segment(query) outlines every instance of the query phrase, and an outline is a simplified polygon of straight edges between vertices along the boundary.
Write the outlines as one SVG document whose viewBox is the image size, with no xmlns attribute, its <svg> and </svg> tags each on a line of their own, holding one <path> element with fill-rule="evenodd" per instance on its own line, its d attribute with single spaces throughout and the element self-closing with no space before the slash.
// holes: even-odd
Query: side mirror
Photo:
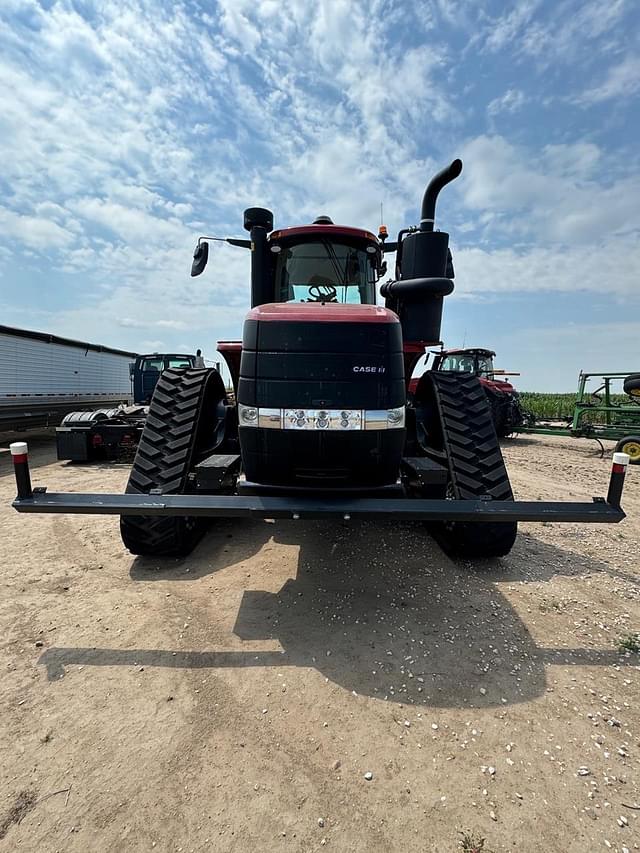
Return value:
<svg viewBox="0 0 640 853">
<path fill-rule="evenodd" d="M 380 267 L 379 274 L 380 278 L 387 274 L 387 261 L 383 261 Z"/>
<path fill-rule="evenodd" d="M 191 270 L 191 276 L 194 277 L 200 275 L 204 270 L 208 260 L 209 246 L 208 242 L 202 240 L 195 249 L 193 256 L 193 260 Z"/>
</svg>

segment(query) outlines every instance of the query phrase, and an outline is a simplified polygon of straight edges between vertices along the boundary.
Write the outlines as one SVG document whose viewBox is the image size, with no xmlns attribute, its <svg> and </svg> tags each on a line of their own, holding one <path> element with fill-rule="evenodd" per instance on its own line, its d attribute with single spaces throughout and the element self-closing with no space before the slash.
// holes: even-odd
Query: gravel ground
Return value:
<svg viewBox="0 0 640 853">
<path fill-rule="evenodd" d="M 114 517 L 20 516 L 9 507 L 15 489 L 6 452 L 0 452 L 0 508 L 3 593 L 0 602 L 2 648 L 0 850 L 43 851 L 397 851 L 454 853 L 467 830 L 492 851 L 628 851 L 640 849 L 640 730 L 638 654 L 620 652 L 620 640 L 640 630 L 640 468 L 630 470 L 623 503 L 629 516 L 621 525 L 524 524 L 510 557 L 477 565 L 450 561 L 418 525 L 219 522 L 189 559 L 162 562 L 132 557 L 122 547 Z M 504 449 L 517 498 L 576 499 L 606 493 L 610 459 L 599 459 L 592 443 L 539 436 L 506 441 Z M 62 490 L 123 491 L 127 466 L 57 464 L 50 434 L 30 438 L 34 483 Z"/>
</svg>

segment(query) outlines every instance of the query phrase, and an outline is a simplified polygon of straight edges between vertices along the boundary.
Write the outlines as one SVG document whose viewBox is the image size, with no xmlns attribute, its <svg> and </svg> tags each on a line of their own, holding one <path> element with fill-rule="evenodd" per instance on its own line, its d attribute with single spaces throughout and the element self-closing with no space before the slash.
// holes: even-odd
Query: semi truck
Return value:
<svg viewBox="0 0 640 853">
<path fill-rule="evenodd" d="M 148 412 L 148 407 L 159 379 L 164 370 L 192 368 L 196 365 L 196 356 L 189 354 L 165 353 L 151 353 L 137 356 L 129 366 L 130 381 L 133 404 L 94 410 L 75 411 L 66 415 L 56 430 L 57 457 L 59 461 L 89 462 L 99 459 L 115 459 L 133 452 L 137 446 Z"/>
<path fill-rule="evenodd" d="M 58 425 L 67 413 L 80 409 L 90 410 L 127 403 L 131 397 L 130 364 L 138 357 L 136 353 L 41 332 L 0 325 L 0 431 L 14 431 Z"/>
</svg>

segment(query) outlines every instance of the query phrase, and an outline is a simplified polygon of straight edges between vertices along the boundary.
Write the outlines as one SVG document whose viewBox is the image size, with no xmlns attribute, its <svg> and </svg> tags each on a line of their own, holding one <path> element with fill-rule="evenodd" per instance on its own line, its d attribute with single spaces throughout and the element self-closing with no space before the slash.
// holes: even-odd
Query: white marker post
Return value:
<svg viewBox="0 0 640 853">
<path fill-rule="evenodd" d="M 26 500 L 34 498 L 31 484 L 28 460 L 28 446 L 26 442 L 15 442 L 10 444 L 10 450 L 13 462 L 17 488 L 17 496 L 18 500 Z"/>
<path fill-rule="evenodd" d="M 606 502 L 618 509 L 621 507 L 621 497 L 626 473 L 630 458 L 628 454 L 620 452 L 614 452 L 609 488 Z"/>
</svg>

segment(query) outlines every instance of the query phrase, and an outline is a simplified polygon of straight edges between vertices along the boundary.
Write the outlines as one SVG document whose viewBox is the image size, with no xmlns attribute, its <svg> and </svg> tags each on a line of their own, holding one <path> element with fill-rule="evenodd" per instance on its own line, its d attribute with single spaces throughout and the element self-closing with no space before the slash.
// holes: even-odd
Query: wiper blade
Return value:
<svg viewBox="0 0 640 853">
<path fill-rule="evenodd" d="M 322 244 L 324 245 L 337 276 L 337 284 L 346 286 L 346 263 L 343 271 L 341 268 L 340 263 L 332 243 L 327 240 L 322 240 Z"/>
</svg>

